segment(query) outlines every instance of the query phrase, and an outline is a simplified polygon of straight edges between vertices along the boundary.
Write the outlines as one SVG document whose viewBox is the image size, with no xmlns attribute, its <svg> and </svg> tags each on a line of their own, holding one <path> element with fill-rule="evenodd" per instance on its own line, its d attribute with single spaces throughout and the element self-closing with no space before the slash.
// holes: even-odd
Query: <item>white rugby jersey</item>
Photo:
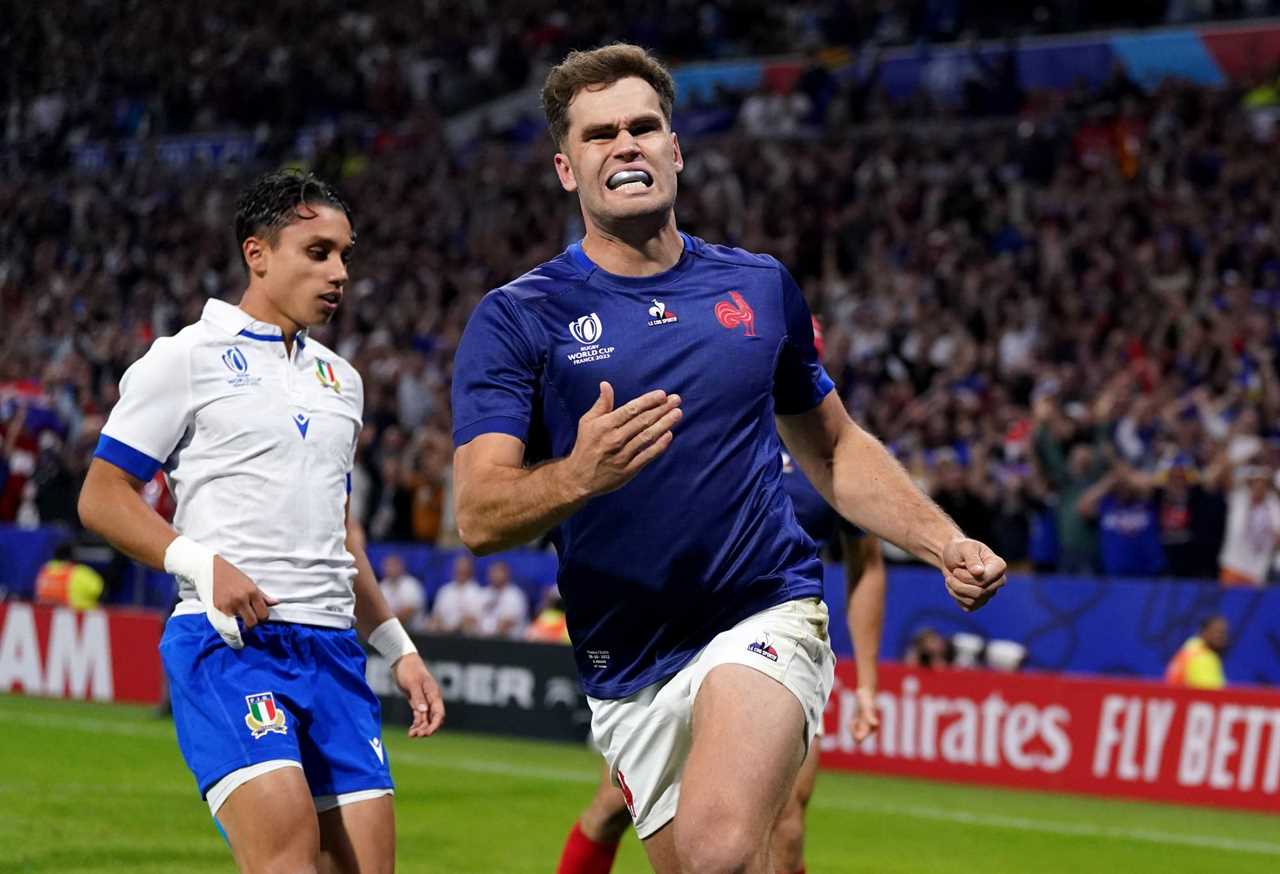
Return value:
<svg viewBox="0 0 1280 874">
<path fill-rule="evenodd" d="M 301 331 L 288 358 L 280 327 L 256 321 L 239 307 L 210 299 L 200 321 L 167 338 L 161 338 L 123 375 L 120 399 L 109 415 L 95 454 L 145 482 L 163 466 L 177 504 L 174 528 L 215 551 L 281 603 L 270 609 L 271 619 L 344 628 L 354 624 L 354 559 L 345 546 L 345 507 L 357 437 L 362 426 L 363 386 L 356 369 Z M 204 613 L 193 585 L 182 583 L 175 615 Z"/>
</svg>

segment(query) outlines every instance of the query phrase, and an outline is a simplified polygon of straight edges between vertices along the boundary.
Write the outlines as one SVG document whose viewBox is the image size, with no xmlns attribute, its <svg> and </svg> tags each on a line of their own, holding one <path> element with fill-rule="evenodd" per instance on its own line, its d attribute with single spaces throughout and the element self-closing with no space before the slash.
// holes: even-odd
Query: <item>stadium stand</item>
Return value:
<svg viewBox="0 0 1280 874">
<path fill-rule="evenodd" d="M 1274 499 L 1280 429 L 1280 171 L 1265 156 L 1280 109 L 1276 71 L 1214 89 L 1175 81 L 1147 91 L 1118 68 L 1098 86 L 1053 93 L 1023 90 L 1007 69 L 1010 53 L 969 65 L 959 85 L 891 100 L 870 55 L 856 77 L 830 78 L 815 53 L 791 92 L 719 93 L 715 107 L 731 114 L 727 131 L 691 143 L 679 221 L 692 234 L 775 254 L 790 266 L 827 330 L 827 366 L 849 407 L 973 535 L 988 538 L 1016 567 L 1213 578 L 1229 531 L 1260 531 L 1263 502 L 1236 497 L 1253 488 Z M 644 40 L 675 57 L 752 53 L 993 31 L 993 22 L 948 19 L 949 2 L 910 3 L 900 22 L 875 3 L 813 3 L 774 22 L 739 4 L 652 2 L 624 34 L 589 14 L 558 30 L 552 3 L 496 3 L 528 11 L 509 33 L 478 26 L 464 4 L 435 4 L 445 27 L 430 34 L 396 3 L 299 21 L 301 3 L 279 4 L 251 28 L 221 28 L 249 6 L 176 4 L 123 24 L 115 2 L 25 6 L 33 24 L 7 36 L 13 61 L 40 74 L 0 79 L 6 126 L 0 150 L 0 290 L 6 339 L 0 350 L 0 523 L 76 525 L 74 493 L 123 369 L 155 339 L 196 318 L 207 296 L 234 296 L 241 287 L 241 260 L 230 238 L 230 198 L 237 182 L 262 166 L 303 161 L 339 184 L 355 206 L 359 243 L 348 300 L 323 337 L 364 373 L 368 401 L 352 504 L 374 539 L 456 544 L 449 499 L 451 358 L 466 317 L 484 292 L 559 251 L 580 233 L 573 204 L 557 189 L 546 140 L 490 134 L 454 148 L 445 141 L 443 117 L 476 101 L 522 86 L 565 47 L 619 37 Z M 1088 23 L 1141 23 L 1268 11 L 1274 3 L 1121 3 Z M 262 76 L 261 42 L 268 31 L 297 37 L 269 55 Z M 696 45 L 669 23 L 678 12 L 704 29 Z M 167 48 L 133 65 L 137 40 Z M 162 133 L 206 138 L 167 150 Z M 1060 15 L 1020 32 L 1072 26 Z M 243 154 L 214 145 L 248 141 Z"/>
</svg>

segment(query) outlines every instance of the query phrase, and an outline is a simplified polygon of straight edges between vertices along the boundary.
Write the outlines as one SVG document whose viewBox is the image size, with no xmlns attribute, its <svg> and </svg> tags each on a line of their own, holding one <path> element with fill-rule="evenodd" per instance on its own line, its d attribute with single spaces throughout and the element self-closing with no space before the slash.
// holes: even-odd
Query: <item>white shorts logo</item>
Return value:
<svg viewBox="0 0 1280 874">
<path fill-rule="evenodd" d="M 593 312 L 588 315 L 582 316 L 569 324 L 569 330 L 574 339 L 584 345 L 594 344 L 600 339 L 602 332 L 602 324 L 597 314 Z"/>
</svg>

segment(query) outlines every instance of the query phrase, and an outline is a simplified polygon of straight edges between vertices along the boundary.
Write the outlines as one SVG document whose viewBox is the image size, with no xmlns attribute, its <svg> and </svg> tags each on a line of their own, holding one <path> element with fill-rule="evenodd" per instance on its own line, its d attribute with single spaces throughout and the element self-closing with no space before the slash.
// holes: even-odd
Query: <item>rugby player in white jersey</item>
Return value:
<svg viewBox="0 0 1280 874">
<path fill-rule="evenodd" d="M 412 738 L 433 734 L 445 716 L 439 688 L 382 597 L 364 550 L 362 531 L 347 515 L 346 503 L 363 402 L 362 379 L 348 363 L 307 335 L 308 328 L 328 322 L 342 300 L 354 238 L 348 208 L 332 188 L 309 173 L 266 173 L 239 195 L 235 226 L 250 280 L 238 306 L 210 299 L 199 322 L 157 342 L 126 373 L 87 476 L 79 504 L 82 521 L 135 559 L 176 574 L 181 598 L 161 642 L 179 745 L 243 872 L 392 872 L 395 836 L 391 776 L 381 736 L 379 704 L 364 679 L 365 658 L 353 625 L 388 662 L 413 708 Z M 166 471 L 178 505 L 171 527 L 137 493 L 160 467 Z"/>
</svg>

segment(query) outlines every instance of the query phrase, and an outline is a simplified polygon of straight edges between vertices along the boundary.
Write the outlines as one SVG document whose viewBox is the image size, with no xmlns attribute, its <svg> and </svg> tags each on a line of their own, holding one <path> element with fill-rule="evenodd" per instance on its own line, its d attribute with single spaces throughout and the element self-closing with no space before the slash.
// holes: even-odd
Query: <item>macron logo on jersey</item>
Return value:
<svg viewBox="0 0 1280 874">
<path fill-rule="evenodd" d="M 300 413 L 293 416 L 293 421 L 302 437 L 305 440 L 309 426 L 309 417 L 304 414 Z"/>
<path fill-rule="evenodd" d="M 754 313 L 751 307 L 739 292 L 735 291 L 728 292 L 732 301 L 720 301 L 716 303 L 714 310 L 717 318 L 721 325 L 727 329 L 734 330 L 740 325 L 744 327 L 746 337 L 757 337 L 754 322 Z"/>
<path fill-rule="evenodd" d="M 650 300 L 652 305 L 648 308 L 648 313 L 651 318 L 646 324 L 650 327 L 663 324 L 674 323 L 678 321 L 676 314 L 667 308 L 665 303 L 655 298 Z"/>
</svg>

